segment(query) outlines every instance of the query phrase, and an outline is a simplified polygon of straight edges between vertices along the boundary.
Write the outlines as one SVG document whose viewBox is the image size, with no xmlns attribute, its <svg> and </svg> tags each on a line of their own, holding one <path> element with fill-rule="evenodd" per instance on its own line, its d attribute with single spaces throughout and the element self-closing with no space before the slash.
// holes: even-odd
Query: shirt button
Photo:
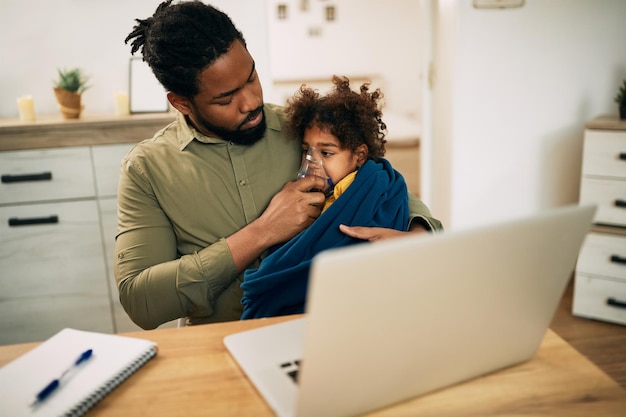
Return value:
<svg viewBox="0 0 626 417">
<path fill-rule="evenodd" d="M 247 181 L 245 180 L 240 180 L 239 183 L 240 186 L 244 186 L 247 185 Z"/>
</svg>

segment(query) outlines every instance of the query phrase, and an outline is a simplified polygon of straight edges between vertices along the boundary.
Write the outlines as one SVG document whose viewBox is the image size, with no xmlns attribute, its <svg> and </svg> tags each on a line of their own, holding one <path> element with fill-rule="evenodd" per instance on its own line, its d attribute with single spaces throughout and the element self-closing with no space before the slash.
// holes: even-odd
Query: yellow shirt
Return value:
<svg viewBox="0 0 626 417">
<path fill-rule="evenodd" d="M 344 192 L 354 180 L 354 179 L 358 171 L 353 171 L 338 182 L 335 186 L 333 190 L 333 194 L 327 197 L 324 207 L 322 211 L 323 212 Z"/>
</svg>

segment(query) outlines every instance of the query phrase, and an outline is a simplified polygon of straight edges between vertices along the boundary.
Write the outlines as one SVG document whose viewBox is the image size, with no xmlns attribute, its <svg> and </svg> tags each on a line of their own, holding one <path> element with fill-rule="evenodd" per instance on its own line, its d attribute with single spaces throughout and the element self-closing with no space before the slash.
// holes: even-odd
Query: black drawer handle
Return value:
<svg viewBox="0 0 626 417">
<path fill-rule="evenodd" d="M 620 152 L 619 155 L 619 159 L 622 160 L 626 160 L 626 152 Z"/>
<path fill-rule="evenodd" d="M 618 199 L 614 201 L 614 205 L 617 207 L 622 208 L 626 208 L 626 200 Z"/>
<path fill-rule="evenodd" d="M 8 223 L 10 227 L 14 227 L 30 225 L 45 224 L 55 224 L 59 222 L 59 219 L 57 215 L 52 215 L 47 217 L 29 218 L 9 218 Z"/>
<path fill-rule="evenodd" d="M 618 255 L 611 255 L 610 260 L 612 263 L 625 264 L 626 264 L 626 258 Z"/>
<path fill-rule="evenodd" d="M 607 305 L 618 308 L 622 308 L 626 309 L 626 301 L 621 301 L 615 298 L 611 297 L 606 300 Z"/>
<path fill-rule="evenodd" d="M 2 175 L 1 178 L 2 183 L 28 182 L 29 181 L 43 181 L 52 179 L 52 172 L 44 172 L 42 173 L 36 173 L 16 175 L 6 174 Z"/>
</svg>

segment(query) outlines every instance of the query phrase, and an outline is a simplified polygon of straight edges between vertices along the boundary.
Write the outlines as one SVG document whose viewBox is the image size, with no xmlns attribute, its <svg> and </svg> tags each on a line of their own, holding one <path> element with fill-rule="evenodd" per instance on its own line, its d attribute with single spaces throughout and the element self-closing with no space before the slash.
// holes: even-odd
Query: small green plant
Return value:
<svg viewBox="0 0 626 417">
<path fill-rule="evenodd" d="M 624 80 L 622 85 L 621 86 L 619 91 L 615 98 L 615 102 L 621 107 L 625 107 L 626 105 L 626 80 Z"/>
<path fill-rule="evenodd" d="M 55 82 L 55 87 L 63 89 L 73 93 L 81 94 L 88 88 L 87 83 L 87 78 L 78 67 L 70 70 L 64 69 L 58 69 L 58 73 L 59 77 Z"/>
</svg>

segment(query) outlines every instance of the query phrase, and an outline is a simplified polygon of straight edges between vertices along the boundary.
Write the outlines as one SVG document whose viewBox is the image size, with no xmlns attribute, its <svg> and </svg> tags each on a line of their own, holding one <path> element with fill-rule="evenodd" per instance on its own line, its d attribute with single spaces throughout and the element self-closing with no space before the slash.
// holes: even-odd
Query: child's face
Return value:
<svg viewBox="0 0 626 417">
<path fill-rule="evenodd" d="M 330 178 L 333 184 L 337 184 L 343 178 L 365 162 L 367 155 L 367 147 L 364 143 L 358 147 L 355 152 L 343 148 L 338 138 L 326 131 L 321 130 L 317 125 L 306 129 L 304 133 L 303 146 L 304 151 L 311 147 L 315 147 L 320 153 L 324 166 L 325 171 Z"/>
</svg>

